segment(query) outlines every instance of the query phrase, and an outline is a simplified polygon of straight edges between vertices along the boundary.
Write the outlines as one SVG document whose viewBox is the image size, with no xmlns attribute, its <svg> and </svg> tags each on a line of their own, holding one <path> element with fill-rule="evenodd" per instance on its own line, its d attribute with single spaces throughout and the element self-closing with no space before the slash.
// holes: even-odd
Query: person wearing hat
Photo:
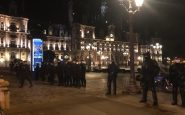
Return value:
<svg viewBox="0 0 185 115">
<path fill-rule="evenodd" d="M 144 53 L 144 61 L 142 65 L 141 71 L 142 77 L 143 88 L 142 91 L 143 89 L 142 94 L 142 100 L 141 98 L 140 102 L 143 103 L 147 102 L 147 93 L 149 89 L 151 89 L 153 98 L 153 104 L 154 106 L 158 105 L 158 101 L 157 97 L 156 88 L 154 82 L 155 84 L 154 77 L 159 73 L 159 69 L 160 70 L 158 65 L 156 61 L 151 59 L 150 57 L 150 53 L 148 51 L 145 55 Z"/>
</svg>

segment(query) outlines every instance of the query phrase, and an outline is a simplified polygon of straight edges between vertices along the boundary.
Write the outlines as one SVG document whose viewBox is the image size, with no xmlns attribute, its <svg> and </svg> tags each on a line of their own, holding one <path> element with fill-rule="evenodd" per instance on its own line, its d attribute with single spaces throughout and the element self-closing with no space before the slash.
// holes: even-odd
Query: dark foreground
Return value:
<svg viewBox="0 0 185 115">
<path fill-rule="evenodd" d="M 106 73 L 87 73 L 87 88 L 64 87 L 56 85 L 52 86 L 47 83 L 39 82 L 34 82 L 34 86 L 30 89 L 28 83 L 22 88 L 18 88 L 17 82 L 14 76 L 4 76 L 4 78 L 9 80 L 11 85 L 10 86 L 10 109 L 6 111 L 6 115 L 129 115 L 185 115 L 185 109 L 180 106 L 174 106 L 170 105 L 171 101 L 171 95 L 167 93 L 158 92 L 159 103 L 159 107 L 153 107 L 152 102 L 151 93 L 149 93 L 149 99 L 147 103 L 143 104 L 139 103 L 140 98 L 140 94 L 134 95 L 123 94 L 124 89 L 128 84 L 128 80 L 129 74 L 119 74 L 118 79 L 118 91 L 116 96 L 105 96 L 106 88 Z"/>
</svg>

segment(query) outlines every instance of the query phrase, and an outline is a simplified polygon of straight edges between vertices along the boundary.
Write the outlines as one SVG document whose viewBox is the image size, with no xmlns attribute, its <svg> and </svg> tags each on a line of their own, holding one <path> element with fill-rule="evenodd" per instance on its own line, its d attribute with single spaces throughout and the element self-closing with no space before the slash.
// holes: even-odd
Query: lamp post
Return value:
<svg viewBox="0 0 185 115">
<path fill-rule="evenodd" d="M 131 74 L 129 81 L 129 85 L 127 89 L 127 92 L 130 93 L 138 93 L 139 91 L 139 89 L 136 84 L 135 73 L 134 57 L 134 45 L 133 30 L 133 15 L 140 10 L 140 8 L 142 5 L 144 1 L 145 0 L 119 0 L 119 1 L 121 4 L 125 9 L 128 13 L 129 27 L 129 41 L 130 46 L 129 50 L 130 54 L 130 76 Z"/>
</svg>

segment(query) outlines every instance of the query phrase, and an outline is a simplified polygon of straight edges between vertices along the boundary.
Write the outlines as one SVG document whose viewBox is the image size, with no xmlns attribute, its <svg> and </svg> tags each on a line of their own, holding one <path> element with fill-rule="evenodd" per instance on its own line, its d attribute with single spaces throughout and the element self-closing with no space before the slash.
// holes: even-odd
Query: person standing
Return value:
<svg viewBox="0 0 185 115">
<path fill-rule="evenodd" d="M 57 73 L 58 82 L 58 86 L 61 86 L 62 84 L 62 66 L 61 62 L 58 62 L 56 69 Z"/>
<path fill-rule="evenodd" d="M 108 68 L 108 72 L 107 87 L 107 91 L 106 95 L 111 95 L 111 89 L 113 86 L 113 94 L 116 95 L 116 81 L 118 70 L 118 66 L 114 63 L 116 62 L 111 62 L 113 63 L 109 64 Z"/>
<path fill-rule="evenodd" d="M 25 61 L 21 63 L 20 66 L 21 73 L 20 76 L 20 86 L 18 87 L 22 88 L 24 85 L 25 80 L 27 80 L 29 82 L 30 86 L 29 85 L 30 89 L 33 85 L 30 77 L 31 77 L 30 74 L 30 70 L 29 65 L 25 62 L 27 61 Z"/>
<path fill-rule="evenodd" d="M 81 86 L 86 87 L 86 68 L 85 64 L 81 62 L 80 67 L 80 76 Z"/>
<path fill-rule="evenodd" d="M 18 62 L 15 64 L 14 71 L 17 73 L 15 74 L 18 81 L 18 84 L 21 84 L 21 62 L 18 63 Z"/>
<path fill-rule="evenodd" d="M 177 105 L 178 100 L 177 102 L 178 89 L 181 96 L 182 104 L 182 106 L 185 106 L 185 90 L 184 92 L 185 84 L 185 69 L 184 65 L 179 62 L 176 62 L 170 66 L 169 71 L 169 78 L 173 86 L 172 93 L 172 103 L 170 104 L 175 105 Z"/>
<path fill-rule="evenodd" d="M 141 81 L 143 85 L 142 98 L 140 101 L 142 103 L 148 102 L 147 101 L 147 93 L 149 89 L 151 89 L 153 98 L 153 105 L 156 106 L 158 105 L 158 101 L 157 97 L 156 88 L 155 84 L 154 77 L 159 73 L 160 69 L 156 61 L 151 59 L 150 57 L 150 53 L 148 51 L 145 55 L 144 53 L 144 61 L 142 65 L 141 73 L 142 75 L 142 79 Z"/>
<path fill-rule="evenodd" d="M 40 76 L 42 81 L 45 81 L 46 77 L 45 79 L 46 71 L 46 63 L 44 62 L 43 61 L 40 69 Z"/>
<path fill-rule="evenodd" d="M 185 107 L 185 65 L 183 65 L 183 68 L 182 73 L 180 79 L 180 92 L 182 103 L 181 105 L 184 107 Z"/>
<path fill-rule="evenodd" d="M 38 81 L 39 79 L 40 70 L 39 63 L 37 63 L 35 69 L 35 80 Z"/>
<path fill-rule="evenodd" d="M 65 86 L 72 86 L 72 72 L 71 74 L 72 70 L 72 63 L 68 61 L 65 66 Z"/>
<path fill-rule="evenodd" d="M 55 76 L 55 69 L 56 69 L 53 62 L 49 62 L 48 67 L 48 80 L 51 86 L 52 85 L 54 84 Z"/>
<path fill-rule="evenodd" d="M 59 86 L 64 85 L 64 62 L 63 61 L 59 63 L 58 64 L 57 70 L 58 76 L 58 84 Z"/>
</svg>

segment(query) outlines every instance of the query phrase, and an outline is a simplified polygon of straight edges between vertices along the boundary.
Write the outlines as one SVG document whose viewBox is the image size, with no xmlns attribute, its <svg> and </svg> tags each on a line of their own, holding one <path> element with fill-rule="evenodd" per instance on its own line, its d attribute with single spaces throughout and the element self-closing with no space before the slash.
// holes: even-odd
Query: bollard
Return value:
<svg viewBox="0 0 185 115">
<path fill-rule="evenodd" d="M 0 106 L 2 110 L 6 110 L 9 109 L 10 105 L 9 104 L 9 94 L 10 96 L 9 91 L 8 85 L 9 87 L 9 82 L 3 79 L 0 79 Z"/>
</svg>

